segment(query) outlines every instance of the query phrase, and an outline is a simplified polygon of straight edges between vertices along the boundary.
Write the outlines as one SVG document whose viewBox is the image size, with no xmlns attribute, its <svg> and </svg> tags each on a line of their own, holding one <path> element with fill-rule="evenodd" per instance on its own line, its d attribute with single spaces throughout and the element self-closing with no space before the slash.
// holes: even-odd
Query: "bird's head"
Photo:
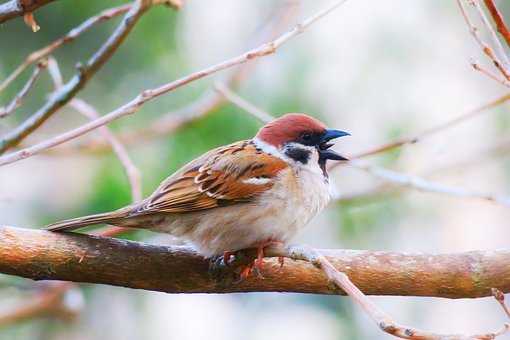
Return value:
<svg viewBox="0 0 510 340">
<path fill-rule="evenodd" d="M 342 161 L 347 159 L 329 148 L 334 145 L 329 142 L 330 140 L 341 137 L 350 135 L 349 133 L 339 130 L 329 129 L 320 121 L 305 114 L 289 113 L 270 122 L 260 129 L 256 136 L 257 139 L 277 149 L 278 151 L 294 161 L 306 164 L 315 159 L 325 174 L 326 160 L 337 160 Z"/>
</svg>

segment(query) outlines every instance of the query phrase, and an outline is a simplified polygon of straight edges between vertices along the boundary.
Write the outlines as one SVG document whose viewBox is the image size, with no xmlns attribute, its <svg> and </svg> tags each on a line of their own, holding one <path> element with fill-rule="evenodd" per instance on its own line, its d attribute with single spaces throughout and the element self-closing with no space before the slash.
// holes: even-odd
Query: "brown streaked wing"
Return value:
<svg viewBox="0 0 510 340">
<path fill-rule="evenodd" d="M 250 201 L 273 186 L 273 180 L 281 170 L 287 167 L 287 163 L 276 157 L 261 151 L 250 141 L 243 141 L 215 149 L 194 160 L 163 182 L 156 191 L 133 210 L 133 214 L 162 213 L 182 213 L 214 208 L 220 206 Z M 256 178 L 269 180 L 262 180 L 258 183 L 245 181 Z"/>
</svg>

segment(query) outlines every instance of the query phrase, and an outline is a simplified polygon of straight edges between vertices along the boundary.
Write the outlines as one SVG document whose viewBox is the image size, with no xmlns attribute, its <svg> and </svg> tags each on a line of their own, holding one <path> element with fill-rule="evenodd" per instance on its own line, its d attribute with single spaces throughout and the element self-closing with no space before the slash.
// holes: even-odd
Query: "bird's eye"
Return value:
<svg viewBox="0 0 510 340">
<path fill-rule="evenodd" d="M 310 141 L 312 137 L 313 136 L 309 133 L 306 133 L 302 134 L 302 139 L 305 141 Z"/>
</svg>

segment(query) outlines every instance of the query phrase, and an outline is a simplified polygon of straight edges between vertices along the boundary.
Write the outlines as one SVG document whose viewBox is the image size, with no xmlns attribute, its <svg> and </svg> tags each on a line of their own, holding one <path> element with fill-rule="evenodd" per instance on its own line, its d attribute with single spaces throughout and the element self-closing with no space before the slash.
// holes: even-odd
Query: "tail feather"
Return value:
<svg viewBox="0 0 510 340">
<path fill-rule="evenodd" d="M 115 212 L 110 212 L 92 215 L 75 218 L 61 221 L 49 225 L 44 229 L 51 231 L 72 231 L 79 228 L 97 224 L 116 224 L 116 222 L 126 215 L 122 212 L 114 211 Z"/>
</svg>

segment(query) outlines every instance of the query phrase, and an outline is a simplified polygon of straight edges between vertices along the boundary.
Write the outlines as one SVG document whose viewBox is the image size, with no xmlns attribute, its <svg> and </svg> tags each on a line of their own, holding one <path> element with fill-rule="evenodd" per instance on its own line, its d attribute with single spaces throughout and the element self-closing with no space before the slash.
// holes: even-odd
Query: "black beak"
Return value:
<svg viewBox="0 0 510 340">
<path fill-rule="evenodd" d="M 321 160 L 325 161 L 329 159 L 332 160 L 347 161 L 347 158 L 329 149 L 333 144 L 328 143 L 330 140 L 346 136 L 350 136 L 350 134 L 344 131 L 328 129 L 324 133 L 321 137 L 320 144 L 319 142 L 318 149 Z"/>
</svg>

